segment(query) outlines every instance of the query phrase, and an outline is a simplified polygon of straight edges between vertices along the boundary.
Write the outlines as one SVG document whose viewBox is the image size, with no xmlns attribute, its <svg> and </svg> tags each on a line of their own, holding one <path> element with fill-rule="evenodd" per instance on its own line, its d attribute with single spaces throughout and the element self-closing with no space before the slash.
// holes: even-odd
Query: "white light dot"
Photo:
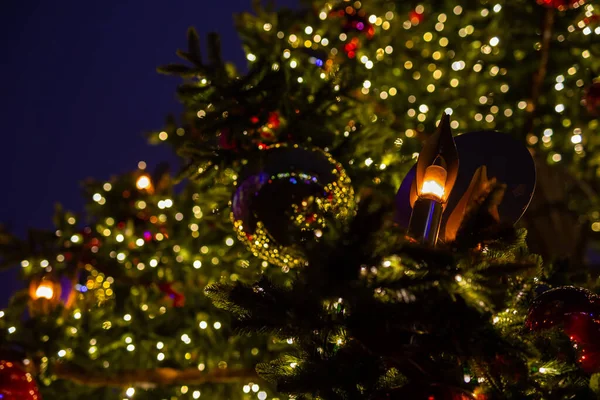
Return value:
<svg viewBox="0 0 600 400">
<path fill-rule="evenodd" d="M 580 135 L 574 135 L 571 137 L 571 141 L 573 144 L 577 144 L 582 142 L 582 136 Z"/>
<path fill-rule="evenodd" d="M 163 361 L 165 357 L 164 353 L 158 353 L 157 356 L 157 360 L 159 361 Z"/>
<path fill-rule="evenodd" d="M 247 55 L 247 59 L 252 62 L 256 60 L 256 56 L 254 54 L 250 53 Z"/>
<path fill-rule="evenodd" d="M 135 389 L 132 387 L 131 387 L 126 390 L 126 394 L 128 397 L 132 397 L 135 393 Z"/>
<path fill-rule="evenodd" d="M 563 104 L 559 104 L 555 106 L 556 113 L 557 112 L 563 112 L 565 110 L 565 106 Z"/>
<path fill-rule="evenodd" d="M 199 323 L 199 327 L 202 329 L 206 329 L 208 325 L 206 321 L 202 321 Z"/>
<path fill-rule="evenodd" d="M 58 356 L 61 357 L 65 357 L 66 353 L 66 351 L 65 350 L 61 350 L 58 352 Z"/>
<path fill-rule="evenodd" d="M 194 399 L 198 399 L 200 397 L 201 393 L 201 392 L 197 390 L 195 391 L 194 391 L 192 396 L 193 396 Z"/>
<path fill-rule="evenodd" d="M 259 400 L 265 400 L 267 397 L 267 393 L 264 391 L 260 391 L 257 396 Z"/>
<path fill-rule="evenodd" d="M 499 42 L 500 41 L 498 37 L 495 37 L 491 38 L 489 42 L 491 46 L 496 46 Z"/>
<path fill-rule="evenodd" d="M 217 321 L 217 323 L 216 321 L 213 325 L 215 329 L 220 329 L 221 327 L 221 323 Z"/>
<path fill-rule="evenodd" d="M 131 321 L 132 318 L 130 314 L 125 314 L 127 315 L 124 315 L 123 319 L 126 321 Z"/>
</svg>

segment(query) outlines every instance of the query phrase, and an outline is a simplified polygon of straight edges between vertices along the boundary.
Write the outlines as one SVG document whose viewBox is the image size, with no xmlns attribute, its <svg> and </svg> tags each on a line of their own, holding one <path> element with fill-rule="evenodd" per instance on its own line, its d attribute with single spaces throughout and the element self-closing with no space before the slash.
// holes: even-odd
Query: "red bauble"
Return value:
<svg viewBox="0 0 600 400">
<path fill-rule="evenodd" d="M 32 375 L 24 370 L 17 363 L 1 360 L 0 361 L 0 399 L 5 400 L 41 400 L 41 396 L 39 393 L 35 380 Z"/>
<path fill-rule="evenodd" d="M 548 7 L 554 8 L 560 10 L 560 11 L 575 7 L 583 5 L 585 2 L 585 0 L 537 0 L 538 4 Z"/>
<path fill-rule="evenodd" d="M 172 284 L 164 282 L 159 284 L 159 289 L 164 293 L 170 298 L 171 298 L 173 302 L 173 306 L 177 308 L 183 307 L 185 304 L 185 295 L 179 292 L 174 289 Z"/>
<path fill-rule="evenodd" d="M 409 19 L 413 25 L 417 25 L 422 22 L 424 18 L 424 14 L 422 13 L 420 13 L 415 10 L 409 13 Z"/>
<path fill-rule="evenodd" d="M 585 289 L 573 287 L 561 287 L 546 292 L 536 298 L 529 311 L 526 322 L 527 327 L 532 330 L 539 331 L 561 325 L 564 332 L 576 346 L 580 353 L 579 361 L 583 370 L 589 373 L 600 372 L 600 297 Z"/>
<path fill-rule="evenodd" d="M 232 150 L 237 148 L 237 144 L 235 138 L 232 138 L 232 135 L 229 129 L 225 128 L 225 129 L 221 130 L 219 137 L 219 147 L 222 149 L 228 150 Z"/>
<path fill-rule="evenodd" d="M 280 119 L 279 114 L 276 110 L 275 112 L 270 112 L 268 118 L 267 127 L 271 129 L 278 129 L 280 126 Z"/>
<path fill-rule="evenodd" d="M 585 104 L 588 111 L 591 115 L 596 116 L 600 116 L 600 81 L 599 81 L 592 84 L 586 91 L 584 99 L 585 99 Z"/>
<path fill-rule="evenodd" d="M 377 400 L 402 400 L 406 399 L 415 400 L 474 400 L 475 398 L 472 394 L 459 388 L 446 386 L 447 385 L 430 385 L 414 383 L 410 383 L 398 388 L 392 390 Z"/>
</svg>

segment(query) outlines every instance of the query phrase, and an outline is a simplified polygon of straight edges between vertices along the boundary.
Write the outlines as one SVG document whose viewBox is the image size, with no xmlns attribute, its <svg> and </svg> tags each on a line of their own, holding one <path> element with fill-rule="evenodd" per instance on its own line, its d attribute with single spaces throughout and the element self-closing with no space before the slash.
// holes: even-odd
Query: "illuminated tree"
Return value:
<svg viewBox="0 0 600 400">
<path fill-rule="evenodd" d="M 57 231 L 53 232 L 31 231 L 27 242 L 6 235 L 3 250 L 5 264 L 20 261 L 23 274 L 31 282 L 29 288 L 15 294 L 9 307 L 1 313 L 2 349 L 12 361 L 22 362 L 39 379 L 42 398 L 80 399 L 85 396 L 94 399 L 135 397 L 148 399 L 179 396 L 218 398 L 243 396 L 243 385 L 260 384 L 253 369 L 254 362 L 264 359 L 268 348 L 266 339 L 249 339 L 234 337 L 228 315 L 215 309 L 202 292 L 208 283 L 250 278 L 259 271 L 246 268 L 245 249 L 233 239 L 228 217 L 214 212 L 220 195 L 204 196 L 202 186 L 190 184 L 177 193 L 163 166 L 152 176 L 144 170 L 146 164 L 140 163 L 140 170 L 103 182 L 90 181 L 84 186 L 88 203 L 86 219 L 58 210 L 55 218 Z"/>
<path fill-rule="evenodd" d="M 551 286 L 571 284 L 594 287 L 581 252 L 597 228 L 595 131 L 598 126 L 597 94 L 598 52 L 598 8 L 583 1 L 556 2 L 546 1 L 385 2 L 315 1 L 303 12 L 256 10 L 256 15 L 244 14 L 237 20 L 249 63 L 249 72 L 240 76 L 221 61 L 214 41 L 209 38 L 208 60 L 202 58 L 197 37 L 190 31 L 188 49 L 178 53 L 188 64 L 164 66 L 161 71 L 185 77 L 179 93 L 187 109 L 180 125 L 167 127 L 156 139 L 170 142 L 189 163 L 188 175 L 201 182 L 210 174 L 238 174 L 239 193 L 262 175 L 245 172 L 272 156 L 273 149 L 285 143 L 325 149 L 345 170 L 358 196 L 359 211 L 349 228 L 343 221 L 329 221 L 328 230 L 300 243 L 305 255 L 290 285 L 278 285 L 265 276 L 253 284 L 217 284 L 206 289 L 217 305 L 234 313 L 243 331 L 268 332 L 296 346 L 274 362 L 258 366 L 262 376 L 275 382 L 279 391 L 304 398 L 348 399 L 359 398 L 565 398 L 596 398 L 596 347 L 595 297 L 589 292 L 560 289 L 542 298 L 526 320 L 533 298 Z M 499 130 L 515 137 L 534 154 L 538 171 L 538 193 L 524 222 L 529 229 L 531 247 L 546 257 L 545 265 L 524 248 L 524 231 L 471 231 L 437 251 L 406 245 L 402 230 L 392 230 L 390 208 L 400 182 L 419 154 L 421 143 L 433 133 L 444 112 L 451 115 L 450 126 L 458 135 L 470 131 Z M 262 166 L 268 184 L 300 173 L 291 166 L 287 174 L 274 174 Z M 464 222 L 473 229 L 489 216 L 475 212 Z M 568 317 L 572 313 L 592 313 L 576 324 Z M 238 224 L 246 235 L 256 230 L 246 222 Z M 494 156 L 514 163 L 509 153 Z M 564 257 L 573 261 L 552 263 L 552 259 Z M 256 194 L 264 187 L 254 183 Z"/>
<path fill-rule="evenodd" d="M 244 74 L 222 60 L 217 35 L 209 35 L 205 52 L 195 31 L 188 31 L 188 48 L 177 53 L 186 62 L 163 66 L 159 71 L 184 78 L 178 92 L 185 112 L 151 135 L 151 142 L 172 145 L 186 165 L 175 180 L 186 180 L 186 188 L 177 193 L 166 174 L 144 175 L 143 169 L 109 183 L 88 184 L 90 224 L 81 227 L 71 214 L 57 214 L 57 234 L 33 233 L 26 243 L 7 235 L 2 249 L 6 264 L 21 262 L 32 289 L 16 295 L 0 320 L 3 343 L 24 358 L 41 383 L 42 394 L 63 398 L 205 398 L 286 398 L 289 392 L 301 398 L 505 398 L 526 399 L 597 398 L 596 344 L 580 342 L 598 332 L 594 318 L 573 323 L 572 311 L 594 316 L 597 299 L 589 292 L 560 289 L 532 303 L 547 287 L 575 284 L 595 289 L 582 255 L 600 227 L 597 193 L 599 91 L 600 9 L 582 0 L 346 1 L 309 1 L 301 11 L 256 9 L 254 14 L 242 14 L 235 19 L 250 66 Z M 513 136 L 533 152 L 538 170 L 538 191 L 523 222 L 529 231 L 530 248 L 545 257 L 545 263 L 527 251 L 524 230 L 479 231 L 438 250 L 406 245 L 403 230 L 393 228 L 393 205 L 397 189 L 445 111 L 455 134 L 495 129 Z M 256 363 L 263 377 L 276 382 L 278 394 L 253 373 Z M 559 327 L 537 321 L 538 311 L 560 322 Z M 252 198 L 267 182 L 278 184 L 264 196 Z M 62 302 L 56 300 L 56 279 L 63 279 Z M 475 212 L 466 220 L 476 227 L 484 216 Z M 563 308 L 544 307 L 558 299 Z M 215 309 L 204 295 L 205 290 L 220 310 Z M 54 283 L 38 289 L 40 280 Z M 512 154 L 498 154 L 510 163 Z"/>
</svg>

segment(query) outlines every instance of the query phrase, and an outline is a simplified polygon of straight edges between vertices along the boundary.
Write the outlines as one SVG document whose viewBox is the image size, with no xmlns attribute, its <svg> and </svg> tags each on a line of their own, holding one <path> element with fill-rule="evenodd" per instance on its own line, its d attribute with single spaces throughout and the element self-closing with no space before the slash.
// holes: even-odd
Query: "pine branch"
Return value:
<svg viewBox="0 0 600 400">
<path fill-rule="evenodd" d="M 161 368 L 141 370 L 119 371 L 110 376 L 104 375 L 97 375 L 81 369 L 76 366 L 67 364 L 57 364 L 54 371 L 57 378 L 71 381 L 82 385 L 100 387 L 138 387 L 146 389 L 154 388 L 159 386 L 176 385 L 184 384 L 189 385 L 196 385 L 208 383 L 219 384 L 242 382 L 246 382 L 259 379 L 257 373 L 252 369 L 215 369 L 209 372 L 200 371 L 196 368 L 191 368 L 179 370 L 171 368 Z"/>
</svg>

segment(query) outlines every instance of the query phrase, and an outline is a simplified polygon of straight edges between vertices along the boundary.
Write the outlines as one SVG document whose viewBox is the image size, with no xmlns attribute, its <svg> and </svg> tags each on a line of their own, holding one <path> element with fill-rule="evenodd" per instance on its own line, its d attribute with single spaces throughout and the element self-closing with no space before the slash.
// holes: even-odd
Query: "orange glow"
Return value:
<svg viewBox="0 0 600 400">
<path fill-rule="evenodd" d="M 35 292 L 35 295 L 36 299 L 44 298 L 50 300 L 52 299 L 54 295 L 54 291 L 52 282 L 48 281 L 44 281 L 40 283 Z"/>
<path fill-rule="evenodd" d="M 151 180 L 149 176 L 144 174 L 145 175 L 140 175 L 137 179 L 136 183 L 136 187 L 140 190 L 146 190 L 151 188 L 152 184 Z"/>
<path fill-rule="evenodd" d="M 446 170 L 442 166 L 432 165 L 425 170 L 425 174 L 423 183 L 421 189 L 421 195 L 425 195 L 427 197 L 432 197 L 438 200 L 442 200 L 445 193 L 445 186 L 447 174 Z"/>
</svg>

